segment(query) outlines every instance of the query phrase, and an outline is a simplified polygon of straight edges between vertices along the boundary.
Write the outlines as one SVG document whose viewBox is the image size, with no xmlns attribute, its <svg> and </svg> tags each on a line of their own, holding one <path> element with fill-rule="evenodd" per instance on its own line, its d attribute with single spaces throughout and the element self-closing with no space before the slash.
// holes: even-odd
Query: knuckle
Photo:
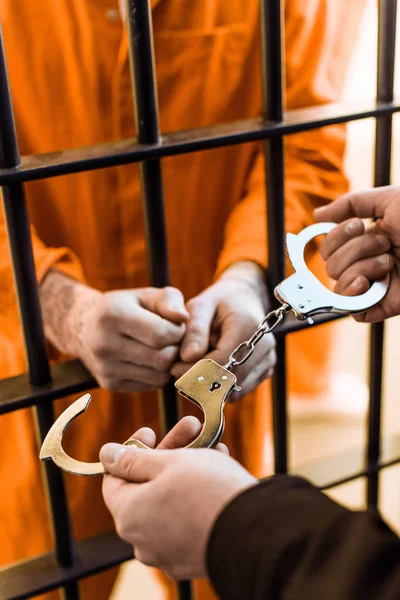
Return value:
<svg viewBox="0 0 400 600">
<path fill-rule="evenodd" d="M 374 259 L 374 268 L 378 271 L 386 270 L 390 269 L 392 260 L 391 261 L 391 257 L 389 254 L 385 253 Z"/>
<path fill-rule="evenodd" d="M 321 257 L 326 261 L 330 253 L 329 249 L 331 244 L 331 239 L 330 234 L 327 234 L 320 244 L 320 248 L 319 249 Z"/>
<path fill-rule="evenodd" d="M 386 236 L 379 235 L 378 237 L 377 235 L 378 244 L 380 249 L 385 252 L 385 251 L 389 250 L 391 246 L 390 241 Z"/>
<path fill-rule="evenodd" d="M 118 386 L 116 382 L 113 378 L 107 376 L 99 375 L 97 378 L 101 388 L 106 389 L 104 390 L 114 391 L 118 389 Z"/>
<path fill-rule="evenodd" d="M 128 528 L 127 528 L 123 519 L 119 518 L 115 520 L 115 527 L 117 535 L 122 539 L 128 542 L 130 541 L 129 539 L 129 535 Z"/>
<path fill-rule="evenodd" d="M 203 311 L 205 308 L 205 302 L 200 296 L 198 297 L 193 298 L 187 302 L 187 308 L 190 313 L 190 314 Z"/>
<path fill-rule="evenodd" d="M 98 322 L 100 326 L 105 327 L 109 327 L 114 325 L 116 317 L 115 296 L 111 293 L 107 293 L 103 295 L 103 300 L 99 308 L 98 318 Z"/>
<path fill-rule="evenodd" d="M 148 342 L 151 347 L 162 348 L 167 345 L 169 340 L 168 329 L 167 323 L 163 320 L 156 329 L 149 330 L 148 335 Z"/>
<path fill-rule="evenodd" d="M 92 349 L 93 355 L 98 359 L 103 359 L 108 357 L 109 355 L 109 347 L 106 341 L 106 338 L 102 336 L 98 336 L 93 340 Z"/>
<path fill-rule="evenodd" d="M 163 291 L 166 296 L 172 298 L 178 298 L 182 300 L 183 300 L 183 295 L 181 291 L 179 289 L 172 286 L 166 286 Z"/>
<path fill-rule="evenodd" d="M 187 335 L 191 337 L 198 337 L 202 335 L 204 331 L 204 328 L 199 321 L 195 320 L 188 325 L 187 330 Z"/>
<path fill-rule="evenodd" d="M 159 371 L 164 372 L 169 370 L 174 362 L 177 356 L 178 352 L 178 348 L 176 347 L 172 348 L 168 347 L 157 353 L 157 356 L 155 362 L 155 368 Z"/>
<path fill-rule="evenodd" d="M 168 382 L 170 378 L 169 373 L 163 373 L 159 372 L 155 375 L 154 379 L 154 383 L 155 387 L 160 387 L 164 386 Z"/>
</svg>

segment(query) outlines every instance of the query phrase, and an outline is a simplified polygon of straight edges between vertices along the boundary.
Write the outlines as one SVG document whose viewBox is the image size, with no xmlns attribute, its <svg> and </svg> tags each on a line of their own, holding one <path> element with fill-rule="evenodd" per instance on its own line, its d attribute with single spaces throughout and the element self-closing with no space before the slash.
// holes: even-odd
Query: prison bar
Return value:
<svg viewBox="0 0 400 600">
<path fill-rule="evenodd" d="M 127 5 L 130 63 L 133 88 L 136 129 L 138 133 L 138 140 L 140 144 L 158 144 L 160 137 L 158 114 L 156 82 L 152 28 L 151 5 L 149 0 L 128 0 Z M 147 251 L 149 260 L 150 282 L 155 287 L 164 287 L 170 284 L 168 253 L 161 165 L 159 158 L 141 162 L 140 166 L 142 186 L 143 209 L 145 218 Z M 163 419 L 164 433 L 173 427 L 178 419 L 178 408 L 174 386 L 172 381 L 162 390 L 162 402 L 160 406 Z"/>
<path fill-rule="evenodd" d="M 213 126 L 163 134 L 158 143 L 140 145 L 135 138 L 84 147 L 35 155 L 22 156 L 20 168 L 0 169 L 0 186 L 18 182 L 35 180 L 138 162 L 147 159 L 164 157 L 250 142 L 259 141 L 282 135 L 287 135 L 315 129 L 326 126 L 374 117 L 393 114 L 400 111 L 400 98 L 396 97 L 393 102 L 378 102 L 371 100 L 354 103 L 332 103 L 309 108 L 303 108 L 285 112 L 285 120 L 278 122 L 270 122 L 262 118 L 256 118 L 227 123 L 218 124 Z"/>
<path fill-rule="evenodd" d="M 264 145 L 266 176 L 266 189 L 268 248 L 268 273 L 267 281 L 270 291 L 285 277 L 285 207 L 283 138 L 279 136 L 266 140 Z M 283 88 L 284 84 L 283 63 L 283 3 L 279 0 L 261 0 L 262 75 L 264 106 L 264 118 L 268 121 L 282 122 L 284 117 Z M 272 381 L 273 434 L 274 448 L 274 468 L 276 473 L 287 473 L 287 402 L 286 369 L 286 341 L 284 336 L 276 341 L 277 363 Z"/>
<path fill-rule="evenodd" d="M 22 184 L 15 184 L 2 190 L 4 211 L 9 238 L 12 260 L 29 370 L 30 382 L 34 385 L 44 385 L 50 381 L 50 374 L 42 323 L 33 259 L 29 223 Z M 54 465 L 47 463 L 45 467 L 45 483 L 50 501 L 52 525 L 55 539 L 57 557 L 61 564 L 69 565 L 73 562 L 74 548 L 62 474 Z M 0 83 L 2 92 L 1 111 L 4 127 L 1 132 L 2 156 L 5 164 L 10 168 L 17 167 L 20 161 L 11 102 L 7 80 L 7 73 L 4 50 L 1 37 Z M 38 430 L 38 440 L 40 445 L 54 420 L 52 404 L 44 404 L 36 407 L 34 411 Z M 66 599 L 71 600 L 79 597 L 76 581 L 65 587 Z"/>
<path fill-rule="evenodd" d="M 22 184 L 17 183 L 2 189 L 4 211 L 9 240 L 15 282 L 31 383 L 35 385 L 46 385 L 50 380 L 50 371 L 46 348 L 32 248 L 29 219 Z M 50 503 L 50 513 L 57 558 L 62 565 L 69 566 L 74 562 L 74 544 L 64 483 L 62 472 L 50 461 L 44 465 L 44 481 Z M 17 168 L 20 162 L 17 138 L 9 86 L 2 32 L 0 28 L 0 107 L 2 127 L 0 133 L 1 158 L 6 168 Z M 54 421 L 54 411 L 51 403 L 43 403 L 34 408 L 39 446 Z M 78 582 L 74 581 L 64 587 L 65 600 L 79 600 Z"/>
<path fill-rule="evenodd" d="M 263 118 L 218 125 L 160 136 L 158 127 L 153 58 L 147 51 L 152 49 L 151 21 L 148 3 L 128 0 L 131 47 L 131 62 L 135 61 L 133 83 L 141 105 L 136 112 L 145 115 L 145 125 L 137 121 L 138 141 L 127 140 L 60 152 L 22 157 L 20 164 L 3 53 L 0 62 L 0 107 L 2 118 L 0 125 L 0 185 L 9 185 L 12 192 L 24 181 L 143 161 L 151 165 L 148 173 L 156 173 L 156 210 L 163 210 L 161 169 L 152 171 L 155 158 L 259 140 L 269 140 L 269 148 L 284 135 L 369 117 L 377 117 L 376 166 L 375 185 L 387 183 L 390 178 L 390 152 L 391 116 L 400 110 L 400 100 L 393 100 L 393 60 L 396 2 L 384 0 L 380 3 L 379 42 L 378 97 L 376 102 L 349 104 L 334 104 L 283 113 L 282 89 L 274 90 L 276 81 L 282 88 L 282 32 L 281 3 L 277 0 L 261 0 L 262 11 L 265 106 Z M 56 551 L 0 570 L 0 588 L 6 600 L 18 600 L 61 586 L 71 593 L 67 598 L 78 598 L 77 580 L 118 564 L 131 558 L 131 550 L 113 534 L 105 534 L 76 544 L 77 561 L 69 566 L 58 563 L 57 548 L 67 542 L 66 553 L 74 547 L 56 531 Z M 325 489 L 365 476 L 370 481 L 369 500 L 372 506 L 376 504 L 378 485 L 373 480 L 379 470 L 400 462 L 400 436 L 384 441 L 380 449 L 380 430 L 382 355 L 382 330 L 375 326 L 371 357 L 371 395 L 367 467 L 360 448 L 299 470 Z M 25 375 L 0 381 L 0 413 L 38 404 L 47 409 L 54 399 L 95 386 L 93 378 L 78 361 L 52 366 L 52 382 L 45 373 L 47 358 L 39 353 L 41 364 L 38 378 Z M 282 215 L 278 215 L 279 232 L 270 243 L 270 252 L 276 259 L 271 266 L 271 282 L 275 283 L 283 276 Z M 25 204 L 22 193 L 8 194 L 8 202 L 12 221 L 26 214 L 23 235 L 28 239 L 28 262 L 32 254 Z M 286 471 L 286 414 L 280 411 L 278 421 L 283 431 L 275 442 L 277 471 Z M 269 215 L 275 210 L 283 212 L 283 153 L 279 151 L 277 158 L 269 156 L 267 147 L 266 162 L 277 160 L 281 172 L 277 180 L 280 192 L 276 196 L 277 206 L 270 206 L 272 200 L 269 194 Z M 277 335 L 279 345 L 286 334 L 310 325 L 291 320 L 286 322 Z M 286 400 L 286 385 L 276 385 L 275 403 Z M 152 277 L 161 277 L 161 286 L 168 277 L 168 260 L 165 266 Z M 142 57 L 134 55 L 135 46 L 142 42 L 147 49 Z M 144 189 L 152 183 L 142 167 Z M 334 316 L 316 318 L 316 325 L 330 321 Z M 41 326 L 35 342 L 43 345 L 43 331 Z M 148 230 L 157 231 L 157 224 L 151 223 L 151 213 L 148 219 Z M 159 252 L 148 243 L 150 256 Z M 37 294 L 36 280 L 28 291 Z M 184 598 L 190 598 L 190 589 L 186 586 Z M 143 103 L 143 88 L 150 94 Z M 153 190 L 148 187 L 147 199 L 153 194 Z M 136 35 L 144 31 L 144 40 Z M 281 383 L 284 379 L 284 371 L 280 371 Z M 60 520 L 62 528 L 67 521 Z"/>
<path fill-rule="evenodd" d="M 150 0 L 127 0 L 128 31 L 131 78 L 133 83 L 135 120 L 139 144 L 158 144 L 160 139 L 153 36 L 151 6 Z M 140 163 L 143 206 L 146 230 L 146 245 L 148 255 L 151 285 L 155 287 L 167 287 L 170 283 L 168 252 L 161 164 L 160 159 L 147 159 Z M 179 421 L 178 402 L 172 377 L 160 393 L 159 412 L 163 436 Z M 192 590 L 190 581 L 178 582 L 178 592 L 180 600 L 192 600 Z"/>
<path fill-rule="evenodd" d="M 384 340 L 384 322 L 371 325 L 370 340 L 370 392 L 368 420 L 367 464 L 370 468 L 379 461 L 381 440 L 382 396 L 382 387 Z M 379 3 L 378 14 L 378 46 L 377 69 L 377 101 L 391 102 L 393 98 L 395 58 L 396 34 L 397 0 L 383 0 Z M 391 175 L 392 119 L 392 115 L 385 115 L 376 119 L 375 154 L 375 167 L 374 186 L 382 186 L 390 184 Z M 376 471 L 367 477 L 367 506 L 377 508 L 379 501 L 379 475 Z"/>
<path fill-rule="evenodd" d="M 57 363 L 51 366 L 52 382 L 43 386 L 33 386 L 30 382 L 28 374 L 24 374 L 0 380 L 0 415 L 8 413 L 16 410 L 62 398 L 72 394 L 77 394 L 94 388 L 98 385 L 96 381 L 79 360 L 72 360 L 67 362 Z M 314 323 L 310 325 L 307 321 L 299 321 L 289 315 L 275 333 L 275 337 L 279 339 L 290 333 L 328 323 L 344 317 L 340 315 L 318 315 L 313 318 Z"/>
</svg>

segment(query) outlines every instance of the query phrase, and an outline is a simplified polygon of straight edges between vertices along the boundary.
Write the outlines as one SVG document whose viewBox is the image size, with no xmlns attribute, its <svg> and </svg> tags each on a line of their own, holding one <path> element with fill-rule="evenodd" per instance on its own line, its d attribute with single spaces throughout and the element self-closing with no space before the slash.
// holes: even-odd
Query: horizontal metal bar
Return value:
<svg viewBox="0 0 400 600">
<path fill-rule="evenodd" d="M 97 382 L 79 360 L 74 360 L 60 363 L 51 366 L 52 382 L 44 386 L 34 386 L 30 383 L 28 374 L 26 373 L 9 378 L 0 379 L 0 415 L 21 409 L 59 399 L 73 394 L 77 394 L 98 387 Z M 283 324 L 274 334 L 279 338 L 291 333 L 344 318 L 340 315 L 321 315 L 314 318 L 314 322 L 312 326 L 306 321 L 299 321 L 289 315 Z"/>
<path fill-rule="evenodd" d="M 400 463 L 400 433 L 389 437 L 382 440 L 381 455 L 380 461 L 373 464 L 367 465 L 365 457 L 365 446 L 361 445 L 354 448 L 332 456 L 295 469 L 293 473 L 300 475 L 312 481 L 315 485 L 324 490 L 330 489 L 359 478 L 373 474 L 396 464 Z"/>
<path fill-rule="evenodd" d="M 0 594 L 1 600 L 21 600 L 42 594 L 48 591 L 65 585 L 76 580 L 98 573 L 133 558 L 132 546 L 118 538 L 114 531 L 82 541 L 76 543 L 76 563 L 70 567 L 59 566 L 54 553 L 49 553 L 0 569 Z"/>
<path fill-rule="evenodd" d="M 287 335 L 294 332 L 299 331 L 310 328 L 336 321 L 340 319 L 347 318 L 347 315 L 331 314 L 318 315 L 313 318 L 313 322 L 311 325 L 307 320 L 301 321 L 297 320 L 293 315 L 289 314 L 285 319 L 282 325 L 275 330 L 274 333 L 275 337 L 279 338 Z"/>
<path fill-rule="evenodd" d="M 0 380 L 0 415 L 20 409 L 41 404 L 67 396 L 71 394 L 77 394 L 86 390 L 96 388 L 98 385 L 96 381 L 86 369 L 81 362 L 77 360 L 56 364 L 51 367 L 52 381 L 44 386 L 34 386 L 30 383 L 28 373 L 9 378 Z"/>
<path fill-rule="evenodd" d="M 240 121 L 208 127 L 176 132 L 164 135 L 159 143 L 138 145 L 136 140 L 132 139 L 80 148 L 22 157 L 20 168 L 10 169 L 0 169 L 0 186 L 13 183 L 40 179 L 137 162 L 147 159 L 164 157 L 248 142 L 315 129 L 325 126 L 373 117 L 392 114 L 400 111 L 400 98 L 396 98 L 393 103 L 377 103 L 371 100 L 360 103 L 336 103 L 290 111 L 286 114 L 283 122 L 266 122 L 259 118 Z"/>
<path fill-rule="evenodd" d="M 73 360 L 67 362 L 59 363 L 52 365 L 51 370 L 52 381 L 48 384 L 43 386 L 34 386 L 30 383 L 28 374 L 26 373 L 9 378 L 0 379 L 0 415 L 21 409 L 59 399 L 73 394 L 77 394 L 98 387 L 97 382 L 79 360 Z M 274 334 L 279 337 L 311 327 L 321 325 L 344 317 L 338 315 L 321 315 L 314 318 L 314 324 L 310 325 L 307 321 L 299 321 L 288 315 L 283 325 Z"/>
</svg>

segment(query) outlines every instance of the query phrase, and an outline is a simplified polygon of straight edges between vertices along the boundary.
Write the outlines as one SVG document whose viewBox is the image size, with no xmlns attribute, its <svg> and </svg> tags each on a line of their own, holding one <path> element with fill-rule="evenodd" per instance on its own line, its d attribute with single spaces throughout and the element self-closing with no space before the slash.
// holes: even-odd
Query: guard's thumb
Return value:
<svg viewBox="0 0 400 600">
<path fill-rule="evenodd" d="M 129 481 L 139 483 L 147 482 L 157 477 L 171 460 L 173 451 L 161 451 L 131 447 L 113 443 L 108 443 L 100 450 L 100 459 L 108 473 L 116 477 Z"/>
</svg>

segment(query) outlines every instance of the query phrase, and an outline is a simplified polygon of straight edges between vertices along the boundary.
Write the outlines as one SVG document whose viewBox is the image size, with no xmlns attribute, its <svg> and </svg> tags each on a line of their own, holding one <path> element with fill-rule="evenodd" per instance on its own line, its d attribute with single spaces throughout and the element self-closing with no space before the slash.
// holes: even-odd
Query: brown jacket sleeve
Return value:
<svg viewBox="0 0 400 600">
<path fill-rule="evenodd" d="M 208 543 L 207 562 L 209 576 L 221 600 L 397 600 L 400 596 L 400 540 L 375 512 L 353 512 L 337 504 L 305 480 L 297 477 L 277 475 L 246 491 L 234 499 L 217 518 Z"/>
</svg>

